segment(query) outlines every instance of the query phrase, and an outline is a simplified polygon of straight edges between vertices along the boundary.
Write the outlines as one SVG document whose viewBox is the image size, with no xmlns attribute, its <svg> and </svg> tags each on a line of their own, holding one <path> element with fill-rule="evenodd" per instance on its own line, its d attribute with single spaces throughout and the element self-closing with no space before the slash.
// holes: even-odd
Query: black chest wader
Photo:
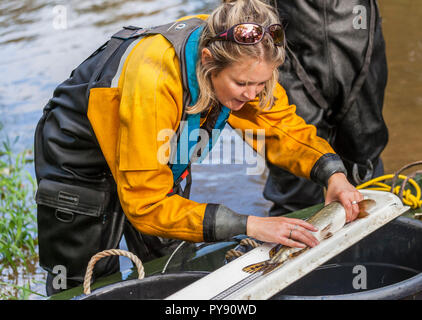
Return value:
<svg viewBox="0 0 422 320">
<path fill-rule="evenodd" d="M 133 42 L 146 35 L 161 34 L 174 46 L 181 65 L 184 90 L 184 106 L 188 105 L 190 101 L 184 61 L 184 47 L 189 35 L 203 23 L 201 19 L 195 18 L 149 29 L 126 27 L 114 35 L 111 39 L 98 49 L 71 73 L 70 77 L 56 88 L 53 95 L 45 107 L 35 133 L 35 166 L 38 188 L 36 196 L 40 266 L 48 271 L 47 288 L 48 296 L 64 288 L 54 288 L 52 282 L 58 266 L 62 266 L 66 269 L 67 288 L 82 284 L 89 259 L 95 254 L 106 249 L 118 248 L 123 233 L 129 250 L 133 252 L 144 262 L 165 255 L 175 241 L 167 240 L 142 234 L 129 223 L 122 211 L 116 190 L 116 185 L 95 136 L 87 116 L 87 111 L 90 88 L 109 87 L 114 76 L 125 53 Z M 119 257 L 109 257 L 100 260 L 95 266 L 94 278 L 111 274 L 119 270 Z M 181 179 L 174 184 L 173 192 L 188 198 L 190 186 L 190 174 L 188 174 L 186 186 L 183 191 L 180 185 Z"/>
<path fill-rule="evenodd" d="M 355 185 L 384 173 L 380 155 L 388 142 L 388 132 L 382 114 L 383 101 L 387 78 L 387 67 L 384 42 L 378 6 L 376 0 L 350 0 L 346 1 L 328 0 L 308 0 L 300 1 L 276 0 L 272 1 L 286 27 L 286 36 L 288 48 L 286 60 L 280 69 L 280 83 L 286 90 L 290 103 L 297 106 L 296 112 L 307 122 L 316 126 L 318 135 L 328 140 L 347 168 L 349 181 Z M 305 179 L 296 177 L 268 162 L 269 174 L 264 191 L 264 198 L 274 202 L 270 215 L 278 215 L 301 209 L 325 201 L 322 187 Z"/>
</svg>

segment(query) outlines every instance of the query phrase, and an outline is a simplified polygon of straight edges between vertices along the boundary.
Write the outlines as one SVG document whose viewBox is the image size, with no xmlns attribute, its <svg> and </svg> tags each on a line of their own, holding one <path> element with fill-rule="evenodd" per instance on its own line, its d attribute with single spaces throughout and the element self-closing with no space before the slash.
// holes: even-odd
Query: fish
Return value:
<svg viewBox="0 0 422 320">
<path fill-rule="evenodd" d="M 343 228 L 346 223 L 346 215 L 343 206 L 338 202 L 331 202 L 308 219 L 307 221 L 319 230 L 315 232 L 311 232 L 319 242 L 329 238 L 336 232 Z M 269 259 L 264 261 L 246 266 L 242 270 L 248 273 L 256 273 L 261 271 L 266 274 L 282 266 L 288 260 L 297 256 L 310 249 L 310 247 L 300 248 L 290 247 L 280 244 L 278 244 L 271 249 L 269 253 Z M 359 202 L 359 214 L 357 219 L 361 219 L 366 217 L 369 215 L 368 211 L 376 205 L 376 201 L 372 199 L 366 199 Z"/>
</svg>

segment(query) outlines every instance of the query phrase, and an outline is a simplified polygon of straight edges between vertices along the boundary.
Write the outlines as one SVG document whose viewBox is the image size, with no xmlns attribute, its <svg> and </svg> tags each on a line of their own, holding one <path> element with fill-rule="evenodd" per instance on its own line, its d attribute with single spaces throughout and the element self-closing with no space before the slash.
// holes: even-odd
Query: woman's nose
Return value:
<svg viewBox="0 0 422 320">
<path fill-rule="evenodd" d="M 248 99 L 248 100 L 252 100 L 255 99 L 257 91 L 255 86 L 248 86 L 244 89 L 246 90 L 243 92 L 244 97 Z"/>
</svg>

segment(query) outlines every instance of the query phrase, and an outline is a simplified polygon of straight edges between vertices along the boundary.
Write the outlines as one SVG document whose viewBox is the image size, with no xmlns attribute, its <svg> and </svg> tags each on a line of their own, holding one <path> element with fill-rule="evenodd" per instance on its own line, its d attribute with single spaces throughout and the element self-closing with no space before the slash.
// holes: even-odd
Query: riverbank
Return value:
<svg viewBox="0 0 422 320">
<path fill-rule="evenodd" d="M 37 185 L 26 168 L 32 165 L 33 159 L 32 151 L 27 149 L 19 153 L 15 154 L 12 150 L 18 139 L 11 140 L 6 134 L 0 141 L 0 275 L 0 299 L 26 299 L 31 292 L 31 287 L 40 279 L 35 279 L 37 272 L 38 257 L 37 252 L 37 237 L 36 216 L 34 196 Z"/>
</svg>

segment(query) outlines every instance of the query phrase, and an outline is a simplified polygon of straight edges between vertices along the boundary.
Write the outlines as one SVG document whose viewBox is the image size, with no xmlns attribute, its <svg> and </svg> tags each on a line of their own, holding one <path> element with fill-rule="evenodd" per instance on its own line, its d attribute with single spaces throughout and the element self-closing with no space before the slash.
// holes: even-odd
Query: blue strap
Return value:
<svg viewBox="0 0 422 320">
<path fill-rule="evenodd" d="M 218 118 L 217 119 L 214 129 L 216 129 L 211 136 L 209 140 L 208 147 L 209 148 L 205 148 L 202 151 L 201 157 L 198 159 L 198 163 L 200 163 L 204 160 L 207 155 L 211 151 L 219 137 L 227 122 L 227 120 L 230 114 L 230 109 L 224 106 L 223 106 Z"/>
<path fill-rule="evenodd" d="M 186 169 L 194 151 L 198 140 L 200 124 L 200 119 L 201 115 L 199 114 L 189 114 L 187 117 L 187 124 L 183 127 L 177 147 L 177 152 L 176 157 L 173 161 L 172 170 L 175 183 Z M 190 35 L 185 48 L 185 54 L 188 84 L 191 97 L 191 106 L 197 102 L 199 95 L 199 88 L 196 75 L 196 65 L 198 58 L 198 48 L 199 40 L 203 27 L 199 27 Z M 229 117 L 230 111 L 227 107 L 223 106 L 215 125 L 215 129 L 218 129 L 218 134 L 210 138 L 208 145 L 208 147 L 203 150 L 201 157 L 198 162 L 202 162 L 205 157 L 215 144 Z"/>
</svg>

